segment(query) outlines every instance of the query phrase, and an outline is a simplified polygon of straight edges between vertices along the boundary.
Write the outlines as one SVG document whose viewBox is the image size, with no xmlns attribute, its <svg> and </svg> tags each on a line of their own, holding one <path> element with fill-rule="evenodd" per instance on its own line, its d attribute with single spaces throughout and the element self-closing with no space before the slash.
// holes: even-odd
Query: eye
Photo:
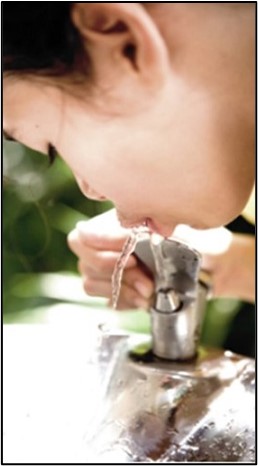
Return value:
<svg viewBox="0 0 258 466">
<path fill-rule="evenodd" d="M 49 162 L 51 166 L 54 162 L 58 154 L 56 149 L 50 142 L 48 145 L 48 152 Z"/>
<path fill-rule="evenodd" d="M 3 129 L 3 136 L 6 141 L 18 142 L 17 141 L 16 139 L 15 139 L 5 131 Z"/>
</svg>

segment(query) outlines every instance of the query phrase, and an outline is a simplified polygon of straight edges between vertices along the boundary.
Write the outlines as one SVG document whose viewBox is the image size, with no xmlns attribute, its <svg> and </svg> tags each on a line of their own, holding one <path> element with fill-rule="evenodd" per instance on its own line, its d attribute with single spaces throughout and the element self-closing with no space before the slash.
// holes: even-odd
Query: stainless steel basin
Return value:
<svg viewBox="0 0 258 466">
<path fill-rule="evenodd" d="M 181 363 L 173 363 L 156 359 L 145 348 L 144 336 L 110 334 L 101 331 L 94 325 L 70 326 L 66 328 L 42 326 L 5 326 L 4 339 L 4 449 L 4 461 L 11 463 L 96 463 L 173 462 L 255 462 L 255 414 L 254 361 L 228 352 L 212 351 L 201 348 L 195 360 Z M 143 354 L 139 357 L 139 350 L 143 347 Z"/>
<path fill-rule="evenodd" d="M 254 462 L 255 427 L 254 362 L 246 358 L 242 358 L 229 352 L 200 349 L 196 359 L 187 363 L 173 363 L 156 359 L 148 352 L 141 357 L 135 356 L 134 351 L 137 346 L 137 339 L 133 337 L 118 337 L 107 335 L 102 338 L 102 349 L 99 354 L 101 363 L 103 352 L 110 355 L 111 371 L 106 370 L 107 378 L 103 395 L 104 405 L 100 409 L 94 425 L 85 439 L 87 445 L 91 445 L 92 457 L 104 462 L 193 462 L 197 461 L 210 462 Z"/>
</svg>

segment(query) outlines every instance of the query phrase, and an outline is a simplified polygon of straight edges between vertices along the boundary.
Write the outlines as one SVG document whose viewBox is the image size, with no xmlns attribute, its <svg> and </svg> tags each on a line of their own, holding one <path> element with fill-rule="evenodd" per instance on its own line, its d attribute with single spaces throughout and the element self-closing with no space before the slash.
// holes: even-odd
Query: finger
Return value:
<svg viewBox="0 0 258 466">
<path fill-rule="evenodd" d="M 211 254 L 220 254 L 226 251 L 229 247 L 232 241 L 232 233 L 228 229 L 224 227 L 220 227 L 202 230 L 192 228 L 187 225 L 178 225 L 175 229 L 173 234 L 174 238 L 177 238 L 186 242 L 197 250 L 204 255 L 206 253 Z"/>
<path fill-rule="evenodd" d="M 154 284 L 153 280 L 148 277 L 141 269 L 140 267 L 134 267 L 124 271 L 122 282 L 128 286 L 136 290 L 142 298 L 146 299 L 150 299 L 152 296 L 154 292 Z"/>
<path fill-rule="evenodd" d="M 78 248 L 77 253 L 78 258 L 79 256 L 79 261 L 83 264 L 85 273 L 92 271 L 94 271 L 98 274 L 111 277 L 115 268 L 117 262 L 121 254 L 110 251 L 99 251 L 83 248 Z M 136 260 L 134 256 L 130 256 L 124 268 L 126 270 L 136 265 Z"/>
<path fill-rule="evenodd" d="M 153 280 L 149 278 L 149 276 L 145 274 L 141 268 L 137 266 L 138 267 L 132 267 L 124 270 L 122 277 L 122 282 L 128 286 L 134 289 L 144 298 L 149 299 L 153 295 L 154 289 L 154 284 Z M 113 268 L 111 274 L 109 270 L 104 268 L 104 267 L 100 270 L 96 270 L 83 261 L 78 261 L 78 268 L 81 275 L 96 280 L 105 280 L 111 283 L 111 278 L 113 274 Z"/>
<path fill-rule="evenodd" d="M 121 287 L 117 308 L 118 309 L 123 309 L 140 308 L 149 309 L 149 301 L 141 296 L 137 292 L 137 291 L 124 283 L 123 283 Z M 112 291 L 111 282 L 106 280 L 96 280 L 90 277 L 83 277 L 83 287 L 87 294 L 91 296 L 104 297 L 108 298 L 111 303 L 112 301 Z"/>
<path fill-rule="evenodd" d="M 78 237 L 82 242 L 84 244 L 95 249 L 121 251 L 123 247 L 126 240 L 130 234 L 130 230 L 120 228 L 108 230 L 103 228 L 103 226 L 98 228 L 94 225 L 89 222 L 78 222 L 75 230 L 77 233 Z"/>
<path fill-rule="evenodd" d="M 84 262 L 86 266 L 93 270 L 99 271 L 103 271 L 106 273 L 112 273 L 116 263 L 120 256 L 121 252 L 118 252 L 110 250 L 97 250 L 87 246 L 80 241 L 75 233 L 73 232 L 69 234 L 68 241 L 70 249 L 79 257 L 80 261 Z M 136 258 L 132 254 L 128 259 L 125 265 L 125 269 L 135 266 L 137 262 Z"/>
<path fill-rule="evenodd" d="M 84 276 L 89 276 L 95 279 L 102 279 L 109 280 L 111 283 L 111 278 L 113 274 L 114 268 L 115 270 L 116 259 L 111 257 L 107 257 L 103 258 L 102 256 L 101 263 L 102 264 L 93 263 L 93 261 L 79 259 L 78 264 L 78 269 L 80 274 Z M 108 253 L 107 256 L 109 255 Z"/>
</svg>

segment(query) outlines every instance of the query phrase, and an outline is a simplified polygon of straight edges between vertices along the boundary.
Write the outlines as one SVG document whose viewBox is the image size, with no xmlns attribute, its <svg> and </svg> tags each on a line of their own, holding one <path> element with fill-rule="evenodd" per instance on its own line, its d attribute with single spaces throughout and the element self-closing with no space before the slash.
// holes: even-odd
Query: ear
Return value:
<svg viewBox="0 0 258 466">
<path fill-rule="evenodd" d="M 169 65 L 169 57 L 165 43 L 155 23 L 144 7 L 136 3 L 127 3 L 114 2 L 110 3 L 74 3 L 71 12 L 73 23 L 80 33 L 85 49 L 90 56 L 95 84 L 110 90 L 113 86 L 120 87 L 122 83 L 137 85 L 143 85 L 152 90 L 163 85 L 166 78 Z"/>
</svg>

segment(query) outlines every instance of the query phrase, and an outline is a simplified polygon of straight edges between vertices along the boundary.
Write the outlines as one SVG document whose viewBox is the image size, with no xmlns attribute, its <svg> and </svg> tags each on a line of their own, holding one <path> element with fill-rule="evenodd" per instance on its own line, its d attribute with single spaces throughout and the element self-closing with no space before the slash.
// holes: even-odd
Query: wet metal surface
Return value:
<svg viewBox="0 0 258 466">
<path fill-rule="evenodd" d="M 199 349 L 198 358 L 189 362 L 173 363 L 159 360 L 149 353 L 147 358 L 144 350 L 140 357 L 132 356 L 142 337 L 105 334 L 94 326 L 67 329 L 30 326 L 6 326 L 4 336 L 4 458 L 5 462 L 86 463 L 187 462 L 255 462 L 255 414 L 254 361 L 228 353 Z"/>
<path fill-rule="evenodd" d="M 96 429 L 89 439 L 96 455 L 104 461 L 115 461 L 128 462 L 215 461 L 254 462 L 254 362 L 227 352 L 201 350 L 197 359 L 187 363 L 173 363 L 149 358 L 149 362 L 139 362 L 127 355 L 131 341 L 123 339 L 116 342 L 117 350 L 117 361 L 106 392 L 106 410 Z"/>
</svg>

